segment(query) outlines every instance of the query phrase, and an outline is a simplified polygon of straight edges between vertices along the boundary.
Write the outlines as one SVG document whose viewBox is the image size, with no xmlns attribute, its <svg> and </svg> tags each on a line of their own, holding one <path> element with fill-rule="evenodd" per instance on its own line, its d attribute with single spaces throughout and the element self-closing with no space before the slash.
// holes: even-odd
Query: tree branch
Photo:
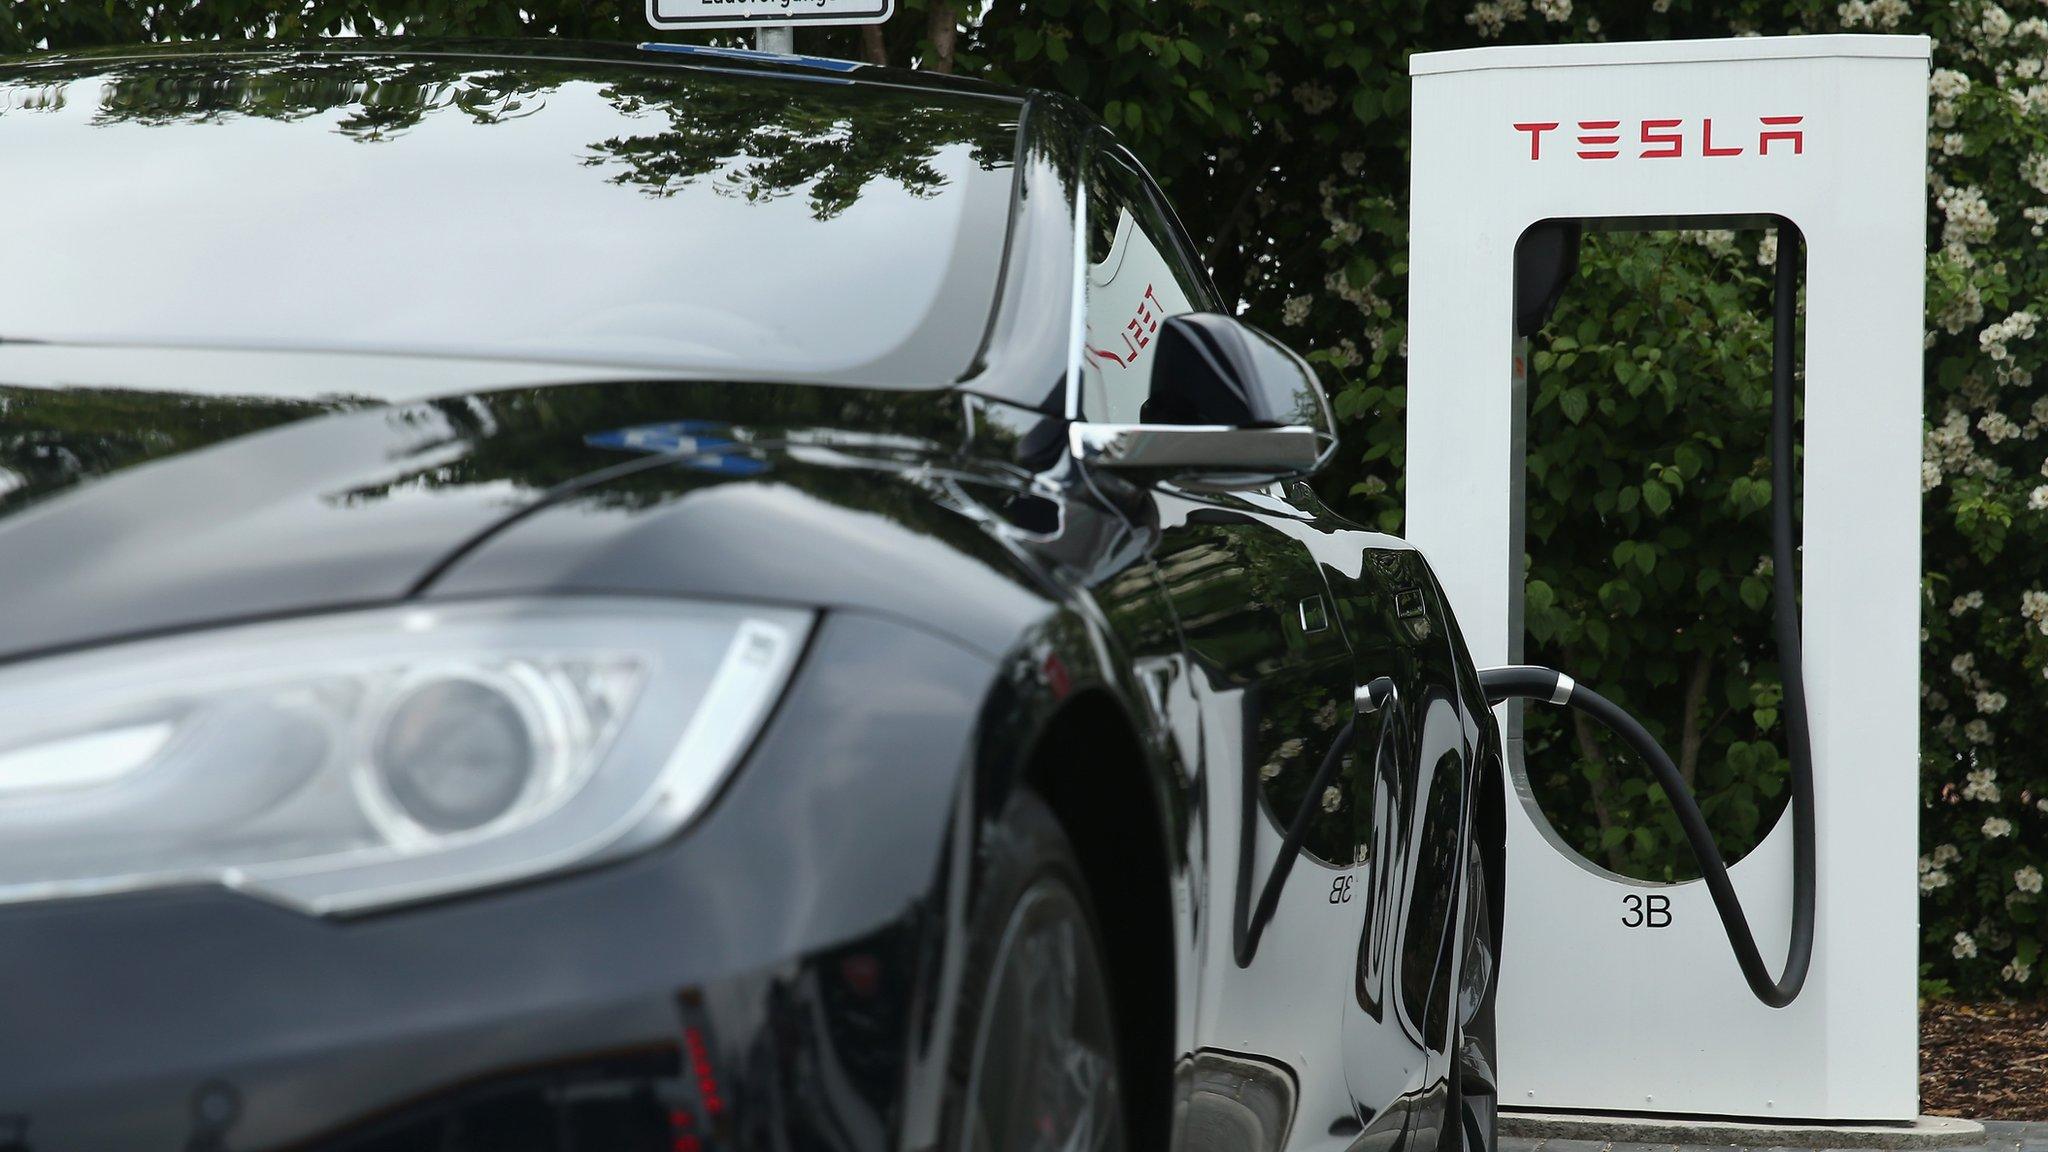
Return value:
<svg viewBox="0 0 2048 1152">
<path fill-rule="evenodd" d="M 881 26 L 876 24 L 863 25 L 860 30 L 861 54 L 865 63 L 876 66 L 887 66 L 888 60 L 886 47 Z"/>
<path fill-rule="evenodd" d="M 1235 239 L 1235 233 L 1246 223 L 1246 210 L 1252 203 L 1257 191 L 1267 179 L 1280 146 L 1276 135 L 1260 150 L 1259 157 L 1247 169 L 1248 178 L 1239 191 L 1234 203 L 1224 217 L 1205 255 L 1205 261 L 1211 269 L 1217 268 L 1223 252 Z M 1241 291 L 1233 294 L 1241 298 Z"/>
<path fill-rule="evenodd" d="M 951 74 L 954 68 L 958 29 L 957 15 L 951 3 L 934 3 L 929 10 L 928 27 L 928 38 L 932 47 L 932 58 L 925 64 L 928 70 L 942 74 Z"/>
<path fill-rule="evenodd" d="M 1593 723 L 1583 711 L 1571 710 L 1576 739 L 1581 756 L 1594 768 L 1596 777 L 1592 791 L 1594 814 L 1601 833 L 1601 841 L 1605 845 L 1607 832 L 1615 826 L 1613 816 L 1605 798 L 1607 787 L 1613 778 L 1608 759 L 1599 746 Z M 1628 867 L 1620 844 L 1604 849 L 1608 862 L 1608 867 L 1615 872 L 1626 873 Z"/>
<path fill-rule="evenodd" d="M 1699 756 L 1703 746 L 1705 732 L 1700 722 L 1712 669 L 1712 657 L 1710 652 L 1704 649 L 1697 654 L 1686 690 L 1678 767 L 1688 790 L 1693 788 Z"/>
</svg>

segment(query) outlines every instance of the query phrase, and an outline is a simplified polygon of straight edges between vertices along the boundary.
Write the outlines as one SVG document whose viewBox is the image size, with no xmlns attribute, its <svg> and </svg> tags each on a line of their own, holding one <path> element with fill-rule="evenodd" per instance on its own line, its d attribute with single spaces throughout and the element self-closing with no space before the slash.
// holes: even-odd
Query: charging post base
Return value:
<svg viewBox="0 0 2048 1152">
<path fill-rule="evenodd" d="M 1499 1135 L 1511 1141 L 1572 1141 L 1637 1144 L 1665 1148 L 1757 1149 L 1761 1148 L 1870 1149 L 1900 1152 L 1942 1149 L 1984 1149 L 1988 1141 L 1984 1124 L 1954 1117 L 1923 1116 L 1910 1123 L 1857 1124 L 1777 1124 L 1701 1118 L 1503 1111 L 1499 1123 Z"/>
<path fill-rule="evenodd" d="M 1498 1007 L 1500 1099 L 1504 1130 L 1556 1111 L 1912 1129 L 1917 1115 L 1917 911 L 1919 512 L 1928 42 L 1924 37 L 1812 36 L 1713 41 L 1485 48 L 1414 56 L 1406 532 L 1432 559 L 1479 666 L 1521 664 L 1526 381 L 1517 360 L 1514 276 L 1517 241 L 1542 221 L 1575 221 L 1589 228 L 1769 227 L 1790 220 L 1806 239 L 1801 616 L 1815 778 L 1818 912 L 1812 973 L 1798 999 L 1783 1009 L 1761 1005 L 1744 982 L 1703 885 L 1654 883 L 1617 875 L 1579 855 L 1546 822 L 1523 767 L 1518 712 L 1503 712 L 1510 769 L 1506 908 Z M 1785 956 L 1792 889 L 1790 819 L 1782 819 L 1729 874 L 1766 957 Z"/>
</svg>

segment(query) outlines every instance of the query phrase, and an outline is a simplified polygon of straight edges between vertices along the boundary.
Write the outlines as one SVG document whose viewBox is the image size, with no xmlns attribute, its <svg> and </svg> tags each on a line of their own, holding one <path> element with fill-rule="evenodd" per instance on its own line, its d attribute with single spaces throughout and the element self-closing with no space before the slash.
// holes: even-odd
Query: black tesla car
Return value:
<svg viewBox="0 0 2048 1152">
<path fill-rule="evenodd" d="M 1309 482 L 1335 445 L 1331 412 L 1303 360 L 1229 314 L 1158 188 L 1107 131 L 1062 98 L 820 60 L 663 46 L 329 44 L 303 49 L 184 47 L 0 63 L 0 1149 L 157 1150 L 1161 1150 L 1452 1149 L 1492 1143 L 1491 1005 L 1502 881 L 1498 736 L 1442 594 L 1413 549 L 1334 515 Z"/>
</svg>

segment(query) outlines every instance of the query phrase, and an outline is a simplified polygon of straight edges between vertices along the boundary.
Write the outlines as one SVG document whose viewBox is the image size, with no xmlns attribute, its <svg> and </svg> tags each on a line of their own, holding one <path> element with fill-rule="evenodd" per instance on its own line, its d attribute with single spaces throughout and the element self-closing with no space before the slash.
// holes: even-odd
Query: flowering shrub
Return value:
<svg viewBox="0 0 2048 1152">
<path fill-rule="evenodd" d="M 1398 530 L 1403 450 L 1408 53 L 1488 43 L 1868 31 L 1929 33 L 1936 40 L 1930 131 L 1923 709 L 1923 954 L 1929 979 L 1967 991 L 2029 992 L 2041 985 L 2044 845 L 2048 844 L 2048 680 L 2048 446 L 2040 323 L 2048 304 L 2048 20 L 1983 0 L 1206 0 L 1060 0 L 972 5 L 900 0 L 898 17 L 883 29 L 800 32 L 802 50 L 960 70 L 1069 92 L 1097 110 L 1168 186 L 1223 288 L 1252 318 L 1308 350 L 1329 379 L 1350 449 L 1323 488 L 1358 519 Z M 1682 753 L 1729 851 L 1751 843 L 1783 801 L 1779 698 L 1768 621 L 1763 444 L 1770 236 L 1710 233 L 1591 244 L 1571 302 L 1538 340 L 1531 416 L 1531 644 L 1612 687 Z M 0 53 L 155 39 L 389 32 L 647 38 L 638 0 L 172 0 L 151 5 L 19 0 L 0 15 Z M 1591 856 L 1640 873 L 1679 876 L 1686 866 L 1661 798 L 1607 746 L 1556 724 L 1531 726 L 1532 760 L 1554 821 Z"/>
</svg>

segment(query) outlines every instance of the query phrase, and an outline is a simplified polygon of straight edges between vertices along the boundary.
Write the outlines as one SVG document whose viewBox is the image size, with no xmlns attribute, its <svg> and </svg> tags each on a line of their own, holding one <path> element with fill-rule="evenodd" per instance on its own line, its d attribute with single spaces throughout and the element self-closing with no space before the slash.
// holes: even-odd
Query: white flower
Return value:
<svg viewBox="0 0 2048 1152">
<path fill-rule="evenodd" d="M 1978 429 L 1983 432 L 1990 443 L 1997 444 L 2021 435 L 2021 429 L 2001 412 L 1991 411 L 1982 416 L 1977 423 Z M 2004 351 L 2001 345 L 1993 359 L 2003 359 Z"/>
<path fill-rule="evenodd" d="M 1326 812 L 1335 812 L 1340 806 L 1342 802 L 1341 790 L 1336 786 L 1329 786 L 1324 792 L 1321 798 L 1322 809 Z"/>
<path fill-rule="evenodd" d="M 1560 23 L 1569 19 L 1572 12 L 1572 0 L 1532 0 L 1531 6 L 1549 22 Z"/>
<path fill-rule="evenodd" d="M 2031 864 L 2014 871 L 2014 885 L 2018 891 L 2026 893 L 2040 893 L 2043 888 L 2043 875 L 2039 869 Z"/>
<path fill-rule="evenodd" d="M 2033 589 L 2023 592 L 2019 610 L 2024 618 L 2037 621 L 2048 619 L 2048 591 Z"/>
<path fill-rule="evenodd" d="M 1465 22 L 1474 27 L 1481 39 L 1496 38 L 1504 29 L 1507 19 L 1500 3 L 1482 2 L 1475 5 L 1472 11 L 1465 16 Z"/>
<path fill-rule="evenodd" d="M 1730 255 L 1734 250 L 1737 233 L 1731 229 L 1709 229 L 1705 230 L 1681 230 L 1679 236 L 1697 244 L 1707 251 L 1718 256 Z"/>
<path fill-rule="evenodd" d="M 1292 89 L 1292 95 L 1305 112 L 1311 115 L 1318 115 L 1332 107 L 1337 101 L 1336 93 L 1329 88 L 1320 84 L 1309 82 L 1305 82 Z"/>
<path fill-rule="evenodd" d="M 2048 484 L 2034 487 L 2029 493 L 2028 506 L 2030 510 L 2040 511 L 2048 508 Z"/>
<path fill-rule="evenodd" d="M 1955 934 L 1952 955 L 1957 959 L 1973 958 L 1977 956 L 1978 950 L 1975 939 L 1968 932 L 1959 932 Z"/>
<path fill-rule="evenodd" d="M 2008 700 L 2004 693 L 1993 691 L 1980 691 L 1975 694 L 1975 705 L 1979 712 L 1988 715 L 1993 715 L 2001 711 L 2006 707 Z"/>
<path fill-rule="evenodd" d="M 1986 44 L 1995 45 L 2003 43 L 2013 29 L 2013 22 L 2009 14 L 2001 7 L 1994 4 L 1986 7 L 1981 16 L 1977 31 L 1979 38 Z"/>
<path fill-rule="evenodd" d="M 1919 883 L 1921 893 L 1931 892 L 1947 886 L 1950 881 L 1948 874 L 1940 868 L 1930 868 L 1921 872 Z"/>
<path fill-rule="evenodd" d="M 2000 800 L 2001 792 L 1996 783 L 1996 773 L 1994 769 L 1985 768 L 1971 771 L 1967 775 L 1967 781 L 1962 793 L 1965 800 L 1995 803 Z M 1973 721 L 1972 724 L 1982 724 L 1982 721 Z"/>
<path fill-rule="evenodd" d="M 2008 345 L 2011 341 L 2032 339 L 2039 318 L 2030 312 L 2022 310 L 2011 314 L 2003 320 L 1988 326 L 1978 334 L 1980 348 L 1993 362 L 2002 362 L 2010 356 Z M 2008 378 L 2011 370 L 2005 370 Z M 1994 438 L 1994 444 L 2001 438 Z"/>
<path fill-rule="evenodd" d="M 1959 677 L 1967 677 L 1974 668 L 1974 653 L 1965 652 L 1959 654 L 1952 659 L 1950 667 L 1953 674 Z M 2048 594 L 2038 593 L 2029 593 L 2029 595 L 2042 595 L 2048 599 Z"/>
<path fill-rule="evenodd" d="M 1974 744 L 1984 745 L 1992 742 L 1992 736 L 1988 724 L 1983 719 L 1973 719 L 1964 725 L 1964 734 L 1967 740 Z"/>
<path fill-rule="evenodd" d="M 1838 17 L 1844 27 L 1870 26 L 1882 29 L 1895 29 L 1902 19 L 1911 13 L 1906 0 L 1846 0 L 1837 7 Z"/>
<path fill-rule="evenodd" d="M 1778 248 L 1778 237 L 1774 230 L 1767 233 L 1759 243 L 1757 262 L 1760 266 L 1774 266 L 1776 261 Z"/>
<path fill-rule="evenodd" d="M 1952 617 L 1960 616 L 1968 611 L 1981 608 L 1984 601 L 1983 593 L 1979 590 L 1974 590 L 1964 595 L 1957 596 L 1953 601 L 1949 611 Z"/>
<path fill-rule="evenodd" d="M 1288 326 L 1299 326 L 1307 320 L 1312 302 L 1312 297 L 1304 294 L 1291 297 L 1285 300 L 1282 311 L 1282 323 Z"/>
<path fill-rule="evenodd" d="M 1960 860 L 1960 850 L 1953 844 L 1947 842 L 1937 846 L 1933 855 L 1934 862 L 1938 867 Z"/>
<path fill-rule="evenodd" d="M 2002 971 L 2003 978 L 2009 981 L 2019 983 L 2026 983 L 2031 974 L 2031 967 L 2016 960 L 2005 965 Z"/>
<path fill-rule="evenodd" d="M 2001 838 L 2012 834 L 2013 826 L 2010 821 L 2002 817 L 1994 816 L 1986 819 L 1982 827 L 1983 835 L 1991 839 Z"/>
<path fill-rule="evenodd" d="M 1935 69 L 1929 76 L 1929 88 L 1931 95 L 1939 99 L 1953 99 L 1968 93 L 1972 85 L 1966 74 L 1950 69 Z"/>
<path fill-rule="evenodd" d="M 2025 182 L 2040 192 L 2048 193 L 2048 155 L 2035 153 L 2028 156 L 2021 164 L 2020 173 Z"/>
<path fill-rule="evenodd" d="M 1997 333 L 1997 338 L 2001 340 L 2020 340 L 2031 339 L 2036 333 L 2039 317 L 2027 310 L 2020 310 L 2012 313 L 1989 329 Z M 2048 157 L 2036 157 L 2047 162 Z"/>
<path fill-rule="evenodd" d="M 1951 187 L 1936 198 L 1936 204 L 1947 219 L 1943 235 L 1945 244 L 1983 243 L 1993 237 L 1998 220 L 1982 191 L 1973 186 Z"/>
</svg>

